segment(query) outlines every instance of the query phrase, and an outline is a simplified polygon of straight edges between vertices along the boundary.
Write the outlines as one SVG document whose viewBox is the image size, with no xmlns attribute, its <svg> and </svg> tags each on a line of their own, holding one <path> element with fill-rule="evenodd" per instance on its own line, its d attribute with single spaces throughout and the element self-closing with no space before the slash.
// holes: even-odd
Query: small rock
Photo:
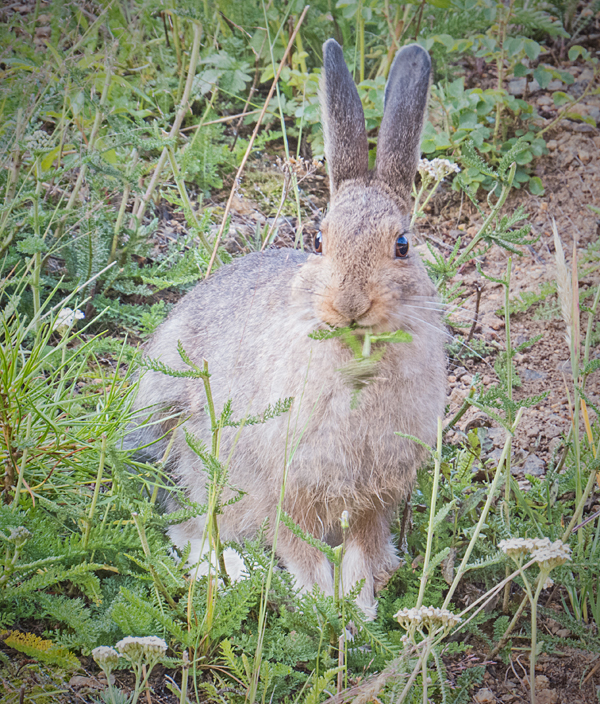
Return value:
<svg viewBox="0 0 600 704">
<path fill-rule="evenodd" d="M 537 100 L 537 104 L 541 106 L 545 106 L 552 105 L 553 101 L 549 96 L 543 95 L 544 96 L 540 96 Z"/>
<path fill-rule="evenodd" d="M 599 108 L 595 106 L 588 106 L 588 113 L 590 117 L 592 117 L 597 124 L 600 122 L 600 108 Z"/>
<path fill-rule="evenodd" d="M 529 93 L 534 93 L 540 90 L 540 86 L 537 80 L 536 79 L 532 79 L 528 84 L 528 89 Z"/>
<path fill-rule="evenodd" d="M 563 442 L 561 438 L 557 437 L 550 439 L 550 441 L 548 447 L 548 449 L 551 455 L 553 454 L 562 446 Z"/>
<path fill-rule="evenodd" d="M 508 93 L 516 97 L 519 97 L 523 95 L 527 86 L 527 79 L 524 77 L 520 78 L 514 79 L 508 82 Z"/>
<path fill-rule="evenodd" d="M 466 390 L 455 387 L 452 392 L 450 396 L 449 401 L 450 406 L 461 406 L 467 394 Z"/>
<path fill-rule="evenodd" d="M 567 360 L 560 362 L 557 366 L 558 371 L 564 374 L 568 377 L 572 376 L 572 369 L 571 362 L 570 360 Z"/>
<path fill-rule="evenodd" d="M 534 454 L 530 454 L 527 458 L 522 468 L 522 472 L 526 475 L 529 475 L 537 477 L 545 475 L 545 462 L 538 457 L 538 456 Z"/>
<path fill-rule="evenodd" d="M 535 679 L 536 687 L 536 691 L 538 690 L 547 689 L 549 686 L 550 682 L 547 676 L 543 675 L 536 675 Z"/>
<path fill-rule="evenodd" d="M 549 150 L 552 151 L 556 150 L 558 143 L 556 140 L 549 140 L 546 145 Z"/>
<path fill-rule="evenodd" d="M 493 378 L 488 375 L 484 375 L 482 380 L 484 385 L 486 386 L 491 385 L 493 380 L 491 379 Z"/>
<path fill-rule="evenodd" d="M 548 689 L 544 689 L 536 694 L 536 700 L 537 704 L 557 704 L 558 700 L 558 692 L 555 690 Z"/>
<path fill-rule="evenodd" d="M 587 151 L 581 148 L 578 152 L 578 156 L 580 160 L 584 163 L 590 162 L 591 158 L 591 154 Z"/>
<path fill-rule="evenodd" d="M 85 687 L 95 689 L 103 689 L 104 685 L 94 678 L 76 675 L 69 680 L 69 686 L 75 689 L 80 689 Z"/>
<path fill-rule="evenodd" d="M 487 434 L 490 439 L 496 447 L 503 447 L 506 439 L 506 430 L 503 428 L 489 428 Z"/>
<path fill-rule="evenodd" d="M 467 370 L 462 366 L 454 370 L 454 376 L 455 376 L 457 380 L 462 378 L 466 373 L 467 375 Z"/>
<path fill-rule="evenodd" d="M 546 438 L 551 439 L 555 438 L 560 436 L 562 432 L 561 428 L 554 424 L 550 423 L 544 425 L 543 432 Z"/>
<path fill-rule="evenodd" d="M 477 704 L 496 704 L 496 698 L 494 694 L 490 689 L 486 688 L 482 688 L 474 695 L 473 701 Z"/>
<path fill-rule="evenodd" d="M 461 378 L 461 382 L 463 385 L 470 386 L 472 382 L 472 376 L 468 374 L 464 374 Z"/>
<path fill-rule="evenodd" d="M 556 633 L 557 636 L 562 638 L 566 638 L 571 637 L 571 631 L 567 629 L 559 629 Z"/>
<path fill-rule="evenodd" d="M 551 80 L 547 87 L 547 90 L 552 91 L 557 91 L 562 90 L 564 85 L 562 81 L 558 79 Z"/>
<path fill-rule="evenodd" d="M 533 381 L 545 379 L 547 377 L 547 373 L 535 370 L 525 368 L 519 370 L 519 374 L 523 380 L 528 381 Z"/>
</svg>

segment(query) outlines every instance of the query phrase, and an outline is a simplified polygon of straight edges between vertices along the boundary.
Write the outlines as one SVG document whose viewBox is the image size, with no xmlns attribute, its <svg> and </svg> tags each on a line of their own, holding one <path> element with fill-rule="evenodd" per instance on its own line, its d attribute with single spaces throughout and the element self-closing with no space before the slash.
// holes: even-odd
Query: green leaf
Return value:
<svg viewBox="0 0 600 704">
<path fill-rule="evenodd" d="M 45 242 L 41 237 L 34 235 L 29 235 L 17 244 L 17 251 L 23 254 L 32 255 L 48 251 L 48 248 Z"/>
<path fill-rule="evenodd" d="M 570 61 L 575 61 L 579 56 L 583 56 L 586 54 L 590 54 L 583 47 L 579 45 L 575 45 L 569 49 L 568 53 L 568 57 Z"/>
<path fill-rule="evenodd" d="M 533 156 L 532 152 L 528 149 L 520 152 L 516 155 L 515 160 L 519 165 L 525 165 L 529 163 L 533 160 Z"/>
<path fill-rule="evenodd" d="M 537 81 L 542 89 L 546 89 L 552 79 L 552 75 L 551 72 L 544 68 L 538 66 L 533 72 L 533 76 Z"/>
<path fill-rule="evenodd" d="M 515 77 L 523 77 L 530 74 L 531 73 L 531 69 L 527 68 L 525 65 L 520 62 L 519 62 L 515 65 L 513 73 Z"/>
<path fill-rule="evenodd" d="M 560 91 L 557 91 L 552 94 L 552 96 L 555 106 L 559 107 L 566 104 L 566 103 L 570 102 L 571 98 L 564 92 Z"/>
<path fill-rule="evenodd" d="M 544 194 L 544 187 L 542 182 L 540 178 L 536 176 L 531 178 L 529 182 L 529 190 L 532 195 L 536 195 L 540 196 Z"/>
<path fill-rule="evenodd" d="M 525 39 L 524 46 L 525 52 L 530 60 L 536 60 L 541 52 L 541 45 L 537 42 L 531 39 Z"/>
</svg>

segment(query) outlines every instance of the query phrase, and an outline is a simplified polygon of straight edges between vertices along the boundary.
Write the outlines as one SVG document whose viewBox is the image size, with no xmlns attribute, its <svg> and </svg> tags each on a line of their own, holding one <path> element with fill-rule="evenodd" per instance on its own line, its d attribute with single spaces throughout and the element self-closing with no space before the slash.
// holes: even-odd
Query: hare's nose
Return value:
<svg viewBox="0 0 600 704">
<path fill-rule="evenodd" d="M 371 308 L 372 302 L 367 294 L 360 290 L 353 290 L 349 291 L 341 291 L 336 297 L 333 304 L 338 313 L 351 322 L 355 322 L 360 318 Z"/>
</svg>

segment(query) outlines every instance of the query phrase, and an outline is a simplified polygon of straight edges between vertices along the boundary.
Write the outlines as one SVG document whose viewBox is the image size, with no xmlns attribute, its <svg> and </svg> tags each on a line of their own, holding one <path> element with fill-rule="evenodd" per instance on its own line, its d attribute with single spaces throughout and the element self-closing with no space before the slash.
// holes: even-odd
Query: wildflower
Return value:
<svg viewBox="0 0 600 704">
<path fill-rule="evenodd" d="M 143 658 L 154 659 L 160 658 L 167 651 L 167 645 L 164 640 L 155 636 L 141 637 L 135 637 L 127 636 L 117 643 L 115 647 L 121 655 L 131 662 L 140 662 Z"/>
<path fill-rule="evenodd" d="M 14 542 L 17 548 L 21 547 L 31 536 L 31 533 L 23 526 L 19 526 L 19 527 L 11 529 L 10 534 L 8 538 L 9 541 Z"/>
<path fill-rule="evenodd" d="M 61 334 L 63 334 L 74 324 L 75 320 L 83 319 L 85 315 L 82 311 L 77 309 L 74 312 L 70 307 L 65 307 L 59 311 L 52 329 L 57 331 Z"/>
<path fill-rule="evenodd" d="M 344 530 L 348 529 L 349 525 L 349 515 L 347 510 L 344 510 L 342 513 L 340 518 L 340 522 L 342 530 Z"/>
<path fill-rule="evenodd" d="M 510 557 L 516 559 L 532 551 L 536 546 L 532 539 L 516 538 L 507 540 L 503 540 L 498 543 L 498 546 L 500 550 Z"/>
<path fill-rule="evenodd" d="M 537 548 L 531 553 L 531 557 L 536 560 L 539 567 L 542 572 L 548 572 L 556 567 L 561 565 L 571 558 L 571 548 L 560 540 L 558 540 L 548 545 Z"/>
<path fill-rule="evenodd" d="M 555 567 L 563 564 L 570 559 L 571 548 L 560 540 L 552 542 L 548 537 L 528 539 L 518 538 L 500 541 L 498 547 L 506 554 L 516 560 L 520 557 L 528 553 L 538 564 L 543 571 L 549 571 Z"/>
<path fill-rule="evenodd" d="M 26 150 L 30 151 L 33 154 L 40 154 L 49 151 L 53 145 L 51 138 L 42 130 L 37 129 L 32 134 L 27 136 L 24 141 Z"/>
<path fill-rule="evenodd" d="M 92 656 L 94 660 L 102 670 L 109 673 L 118 664 L 119 656 L 118 652 L 114 648 L 106 646 L 99 646 L 92 650 Z"/>
<path fill-rule="evenodd" d="M 416 629 L 426 628 L 431 631 L 441 627 L 445 630 L 449 630 L 460 623 L 461 618 L 446 609 L 438 608 L 430 606 L 410 609 L 404 608 L 397 612 L 394 616 L 402 627 L 409 631 Z"/>
<path fill-rule="evenodd" d="M 432 160 L 424 159 L 420 159 L 418 165 L 418 170 L 422 179 L 427 180 L 441 181 L 446 176 L 452 173 L 457 173 L 461 171 L 458 165 L 446 159 L 436 158 Z"/>
</svg>

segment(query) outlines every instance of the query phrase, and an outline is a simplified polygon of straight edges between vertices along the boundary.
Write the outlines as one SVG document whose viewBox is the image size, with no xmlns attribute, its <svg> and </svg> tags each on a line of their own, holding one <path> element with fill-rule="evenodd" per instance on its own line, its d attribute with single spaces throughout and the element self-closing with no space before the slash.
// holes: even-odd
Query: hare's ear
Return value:
<svg viewBox="0 0 600 704">
<path fill-rule="evenodd" d="M 323 68 L 320 86 L 320 98 L 325 147 L 325 153 L 327 160 L 332 194 L 336 191 L 344 180 L 365 177 L 368 171 L 368 146 L 364 114 L 356 86 L 344 61 L 342 49 L 334 39 L 330 39 L 323 46 Z"/>
<path fill-rule="evenodd" d="M 403 198 L 409 198 L 418 163 L 420 152 L 420 139 L 427 105 L 431 67 L 430 57 L 424 49 L 415 43 L 399 50 L 392 65 L 385 90 L 384 101 L 384 111 L 379 133 L 375 171 L 378 179 L 383 181 L 395 192 Z"/>
</svg>

